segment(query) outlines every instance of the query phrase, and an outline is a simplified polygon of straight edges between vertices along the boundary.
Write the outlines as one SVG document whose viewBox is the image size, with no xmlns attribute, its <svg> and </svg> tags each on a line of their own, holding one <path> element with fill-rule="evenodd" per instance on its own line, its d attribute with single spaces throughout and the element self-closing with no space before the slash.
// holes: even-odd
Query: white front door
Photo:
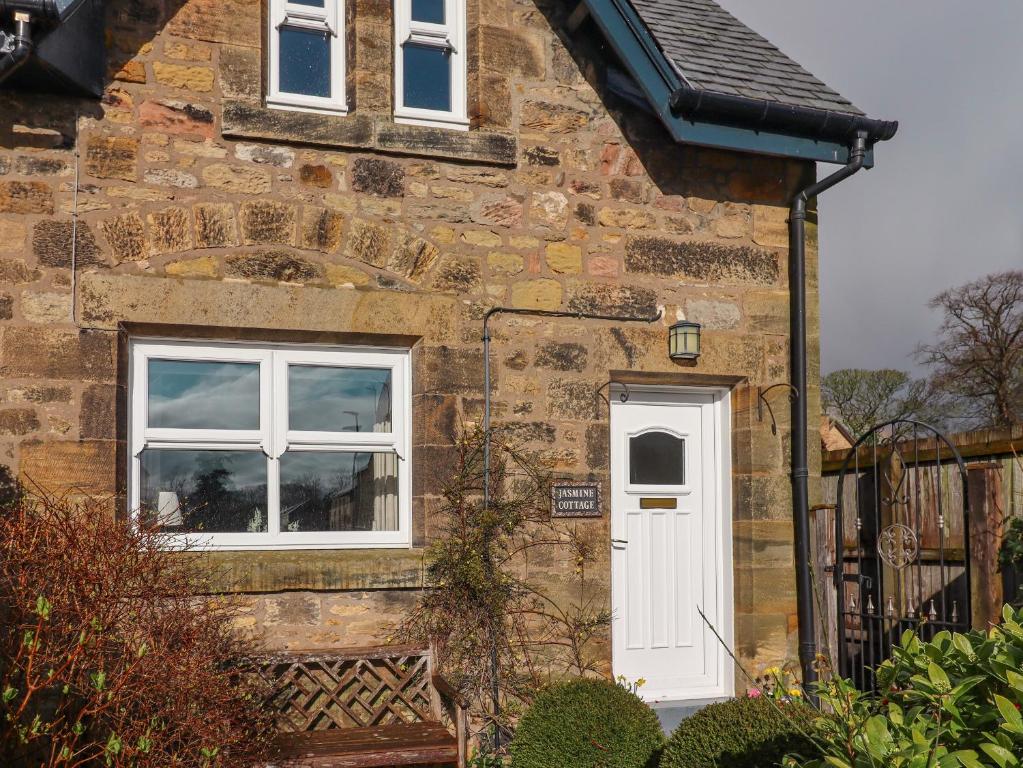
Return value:
<svg viewBox="0 0 1023 768">
<path fill-rule="evenodd" d="M 612 666 L 615 676 L 624 676 L 630 683 L 645 680 L 638 693 L 647 701 L 696 701 L 732 695 L 732 666 L 708 623 L 730 644 L 732 636 L 730 514 L 726 514 L 729 490 L 728 393 L 630 388 L 628 402 L 611 397 Z"/>
</svg>

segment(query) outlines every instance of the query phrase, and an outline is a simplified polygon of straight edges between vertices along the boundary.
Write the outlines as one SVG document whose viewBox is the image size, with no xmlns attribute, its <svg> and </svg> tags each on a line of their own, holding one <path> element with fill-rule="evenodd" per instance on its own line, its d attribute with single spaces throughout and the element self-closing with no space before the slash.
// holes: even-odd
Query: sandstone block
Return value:
<svg viewBox="0 0 1023 768">
<path fill-rule="evenodd" d="M 325 264 L 325 276 L 328 282 L 334 286 L 354 286 L 367 285 L 370 281 L 370 276 L 358 269 L 346 265 L 330 264 Z"/>
<path fill-rule="evenodd" d="M 243 241 L 247 245 L 260 244 L 295 245 L 296 227 L 297 213 L 294 205 L 267 200 L 256 200 L 242 204 L 239 211 Z"/>
<path fill-rule="evenodd" d="M 322 164 L 303 164 L 299 169 L 299 178 L 300 182 L 306 185 L 321 188 L 330 188 L 333 182 L 333 175 L 329 168 Z"/>
<path fill-rule="evenodd" d="M 83 439 L 90 439 L 113 440 L 118 438 L 118 428 L 117 409 L 119 393 L 123 394 L 121 388 L 113 384 L 94 384 L 87 387 L 83 393 L 80 413 L 79 436 Z"/>
<path fill-rule="evenodd" d="M 496 274 L 513 275 L 520 273 L 524 267 L 524 259 L 518 254 L 499 252 L 490 252 L 487 258 L 488 265 L 491 271 Z"/>
<path fill-rule="evenodd" d="M 359 219 L 353 221 L 345 248 L 345 255 L 351 258 L 376 267 L 385 267 L 393 249 L 392 233 L 389 229 L 363 220 Z"/>
<path fill-rule="evenodd" d="M 416 437 L 417 444 L 428 445 L 452 445 L 458 433 L 459 421 L 457 402 L 457 397 L 449 395 L 426 394 L 413 397 L 413 433 Z"/>
<path fill-rule="evenodd" d="M 746 318 L 746 327 L 749 332 L 770 334 L 785 335 L 789 334 L 789 297 L 786 291 L 753 291 L 743 296 L 743 307 Z"/>
<path fill-rule="evenodd" d="M 72 169 L 66 160 L 59 158 L 40 156 L 22 156 L 15 159 L 15 172 L 21 175 L 32 176 L 38 175 L 51 176 L 59 176 L 68 175 Z"/>
<path fill-rule="evenodd" d="M 554 166 L 559 165 L 561 161 L 559 152 L 553 148 L 541 145 L 528 148 L 524 150 L 523 155 L 528 165 L 535 166 Z"/>
<path fill-rule="evenodd" d="M 736 301 L 707 299 L 688 299 L 685 304 L 687 319 L 700 323 L 705 328 L 709 330 L 729 330 L 738 327 L 741 319 L 741 311 Z"/>
<path fill-rule="evenodd" d="M 593 384 L 588 381 L 575 381 L 556 379 L 549 384 L 547 393 L 548 413 L 555 418 L 573 420 L 592 420 L 598 418 L 598 405 L 603 403 L 595 396 Z"/>
<path fill-rule="evenodd" d="M 146 100 L 139 106 L 139 123 L 141 127 L 166 134 L 196 135 L 207 138 L 213 138 L 214 128 L 214 115 L 208 108 L 184 102 L 174 101 L 158 101 Z"/>
<path fill-rule="evenodd" d="M 259 74 L 261 70 L 261 52 L 259 47 L 249 47 L 229 45 L 222 45 L 220 49 L 219 62 L 219 84 L 224 98 L 239 98 L 257 102 L 262 94 Z"/>
<path fill-rule="evenodd" d="M 137 139 L 129 137 L 93 136 L 87 141 L 85 164 L 86 173 L 96 178 L 114 178 L 133 182 L 137 176 L 137 164 L 139 143 Z"/>
<path fill-rule="evenodd" d="M 523 127 L 551 134 L 563 134 L 570 133 L 585 127 L 589 119 L 587 113 L 579 109 L 562 104 L 537 101 L 526 101 L 522 106 L 521 123 Z"/>
<path fill-rule="evenodd" d="M 579 274 L 582 270 L 582 252 L 580 247 L 562 242 L 555 242 L 547 245 L 545 259 L 548 266 L 552 271 L 561 274 Z"/>
<path fill-rule="evenodd" d="M 629 229 L 647 229 L 653 227 L 656 222 L 655 217 L 643 209 L 627 209 L 603 208 L 598 213 L 597 220 L 601 226 Z"/>
<path fill-rule="evenodd" d="M 20 328 L 8 327 L 3 334 L 3 347 L 0 353 L 0 375 L 6 378 L 34 378 L 101 381 L 112 380 L 115 373 L 115 334 L 103 332 L 66 330 L 47 327 L 34 327 Z"/>
<path fill-rule="evenodd" d="M 177 11 L 166 25 L 166 31 L 170 34 L 191 39 L 240 45 L 259 48 L 262 38 L 260 4 L 258 0 L 188 0 L 179 6 Z"/>
<path fill-rule="evenodd" d="M 467 293 L 478 287 L 482 279 L 481 269 L 479 261 L 470 256 L 452 256 L 445 259 L 438 268 L 433 283 L 435 289 L 443 291 L 452 291 L 460 293 Z"/>
<path fill-rule="evenodd" d="M 23 182 L 17 181 L 0 182 L 0 213 L 27 214 L 52 214 L 54 210 L 53 193 L 49 184 L 38 181 Z"/>
<path fill-rule="evenodd" d="M 625 285 L 602 283 L 581 283 L 573 286 L 570 292 L 568 304 L 570 310 L 588 313 L 614 315 L 651 316 L 657 313 L 657 293 L 650 289 Z"/>
<path fill-rule="evenodd" d="M 171 253 L 189 250 L 192 246 L 192 226 L 188 211 L 181 207 L 170 207 L 147 215 L 150 232 L 150 247 L 153 254 Z"/>
<path fill-rule="evenodd" d="M 639 204 L 647 202 L 646 188 L 644 184 L 636 179 L 624 178 L 613 178 L 609 183 L 609 190 L 613 199 Z"/>
<path fill-rule="evenodd" d="M 24 292 L 20 301 L 22 316 L 28 321 L 41 324 L 50 324 L 66 322 L 71 319 L 71 293 L 39 292 Z"/>
<path fill-rule="evenodd" d="M 477 347 L 464 348 L 445 346 L 433 346 L 422 349 L 416 360 L 416 378 L 418 391 L 424 393 L 457 394 L 478 394 L 482 388 L 483 359 L 481 349 Z"/>
<path fill-rule="evenodd" d="M 0 294 L 0 320 L 9 320 L 13 318 L 13 297 L 8 294 Z"/>
<path fill-rule="evenodd" d="M 394 253 L 388 260 L 387 265 L 390 270 L 399 273 L 416 282 L 420 281 L 436 262 L 440 254 L 438 248 L 422 238 L 406 234 L 400 238 Z M 462 265 L 451 265 L 444 280 L 449 281 L 451 287 L 462 282 L 469 285 L 479 282 L 480 277 L 478 264 L 474 272 L 472 266 Z"/>
<path fill-rule="evenodd" d="M 542 343 L 536 350 L 535 363 L 538 367 L 561 371 L 572 371 L 581 372 L 586 368 L 588 356 L 587 347 L 581 344 L 572 342 L 549 342 Z"/>
<path fill-rule="evenodd" d="M 269 172 L 261 168 L 213 164 L 203 169 L 202 178 L 209 186 L 224 190 L 232 193 L 253 194 L 268 194 L 271 190 L 271 176 Z"/>
<path fill-rule="evenodd" d="M 301 240 L 303 247 L 320 251 L 326 253 L 334 253 L 340 245 L 343 233 L 344 223 L 344 216 L 338 212 L 327 209 L 310 206 L 306 206 L 303 211 Z"/>
<path fill-rule="evenodd" d="M 469 245 L 487 247 L 496 247 L 501 245 L 502 241 L 501 237 L 497 234 L 491 231 L 481 230 L 467 230 L 461 234 L 461 241 Z"/>
<path fill-rule="evenodd" d="M 242 277 L 255 280 L 268 280 L 280 282 L 312 282 L 323 278 L 323 266 L 308 261 L 283 250 L 266 250 L 251 254 L 232 254 L 226 258 L 226 271 L 229 276 Z"/>
<path fill-rule="evenodd" d="M 104 235 L 117 263 L 142 261 L 148 257 L 148 249 L 145 237 L 143 220 L 137 213 L 132 212 L 103 220 L 100 224 L 100 228 Z"/>
<path fill-rule="evenodd" d="M 32 251 L 42 266 L 69 268 L 71 266 L 72 248 L 72 233 L 74 232 L 75 246 L 74 250 L 75 262 L 78 267 L 102 264 L 104 260 L 91 230 L 85 222 L 79 221 L 77 227 L 71 221 L 55 220 L 38 221 L 33 229 L 32 240 Z"/>
<path fill-rule="evenodd" d="M 771 284 L 779 280 L 779 265 L 775 256 L 770 252 L 747 246 L 730 246 L 708 241 L 676 241 L 658 237 L 634 237 L 627 241 L 625 262 L 627 271 L 667 276 L 683 277 L 706 282 Z"/>
<path fill-rule="evenodd" d="M 480 29 L 480 57 L 487 68 L 506 75 L 515 74 L 534 79 L 543 79 L 545 74 L 545 54 L 543 38 L 522 29 L 484 25 Z"/>
<path fill-rule="evenodd" d="M 225 247 L 238 245 L 238 236 L 233 205 L 229 203 L 204 203 L 193 206 L 193 212 L 195 223 L 195 240 L 197 248 Z"/>
<path fill-rule="evenodd" d="M 0 253 L 12 253 L 20 255 L 24 246 L 26 235 L 26 228 L 23 222 L 7 219 L 0 219 Z"/>
<path fill-rule="evenodd" d="M 198 180 L 194 175 L 178 169 L 168 168 L 161 169 L 149 169 L 144 174 L 145 183 L 188 189 L 193 189 L 199 186 Z M 160 200 L 171 199 L 172 195 L 168 194 L 160 194 L 150 190 L 125 190 L 124 196 L 129 196 L 138 199 L 149 199 Z"/>
<path fill-rule="evenodd" d="M 532 195 L 530 213 L 531 219 L 535 225 L 548 227 L 554 230 L 562 230 L 567 225 L 568 211 L 568 201 L 563 193 L 555 191 L 535 192 Z"/>
<path fill-rule="evenodd" d="M 294 151 L 286 147 L 274 146 L 259 144 L 246 144 L 242 143 L 235 146 L 235 157 L 239 160 L 285 168 L 292 167 L 295 156 Z"/>
<path fill-rule="evenodd" d="M 513 283 L 512 289 L 512 305 L 516 307 L 551 310 L 560 309 L 563 291 L 561 284 L 555 280 L 543 278 Z"/>
<path fill-rule="evenodd" d="M 788 248 L 788 212 L 785 208 L 778 206 L 753 205 L 753 241 L 759 245 L 769 247 Z"/>
<path fill-rule="evenodd" d="M 39 279 L 40 275 L 38 270 L 28 267 L 23 261 L 14 259 L 0 259 L 0 284 L 6 284 L 11 285 L 19 283 L 29 283 Z"/>
<path fill-rule="evenodd" d="M 213 70 L 207 67 L 199 66 L 188 66 L 159 61 L 153 62 L 154 76 L 157 82 L 170 87 L 199 92 L 208 92 L 213 89 L 214 77 Z"/>
<path fill-rule="evenodd" d="M 507 187 L 509 183 L 508 177 L 505 173 L 490 169 L 455 166 L 448 169 L 446 173 L 446 178 L 451 181 L 472 184 L 478 184 L 484 186 L 498 188 Z"/>
<path fill-rule="evenodd" d="M 364 158 L 358 158 L 352 163 L 351 174 L 351 185 L 353 190 L 359 192 L 365 192 L 386 197 L 399 197 L 404 194 L 405 182 L 405 176 L 403 168 L 395 162 L 378 158 Z"/>
<path fill-rule="evenodd" d="M 218 276 L 218 263 L 216 258 L 212 256 L 206 256 L 198 258 L 170 262 L 164 266 L 165 274 L 173 277 L 190 278 L 194 277 L 211 278 Z"/>
<path fill-rule="evenodd" d="M 598 255 L 589 259 L 587 265 L 589 274 L 593 276 L 614 278 L 618 276 L 620 271 L 620 262 L 618 258 L 607 255 Z"/>
</svg>

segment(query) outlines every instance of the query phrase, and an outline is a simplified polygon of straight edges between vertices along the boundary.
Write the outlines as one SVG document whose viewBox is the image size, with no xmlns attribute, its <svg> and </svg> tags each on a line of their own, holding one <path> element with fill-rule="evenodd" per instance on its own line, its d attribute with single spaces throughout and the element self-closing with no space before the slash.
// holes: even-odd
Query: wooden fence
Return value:
<svg viewBox="0 0 1023 768">
<path fill-rule="evenodd" d="M 964 572 L 963 562 L 970 561 L 972 624 L 978 628 L 998 619 L 1003 601 L 1017 598 L 1014 578 L 1004 579 L 998 568 L 998 554 L 1007 522 L 1013 517 L 1023 517 L 1023 426 L 1011 429 L 977 431 L 948 435 L 966 464 L 969 501 L 969 558 L 965 558 L 962 507 L 963 488 L 957 467 L 946 447 L 934 439 L 903 440 L 898 443 L 901 454 L 912 466 L 892 469 L 891 447 L 862 446 L 851 462 L 843 488 L 843 553 L 845 561 L 861 544 L 853 513 L 859 484 L 859 502 L 876 496 L 873 490 L 879 483 L 891 482 L 890 472 L 907 472 L 906 491 L 920 499 L 922 509 L 933 508 L 940 496 L 951 513 L 944 516 L 942 567 L 948 567 L 944 577 L 953 581 Z M 837 620 L 833 569 L 836 563 L 835 514 L 840 470 L 850 450 L 825 451 L 822 466 L 822 504 L 815 508 L 813 554 L 815 584 L 817 589 L 818 647 L 835 659 Z M 938 583 L 939 575 L 935 550 L 938 542 L 937 514 L 921 514 L 917 528 L 921 568 L 905 599 L 912 609 L 912 595 L 934 595 L 932 581 Z M 847 634 L 857 628 L 846 626 Z"/>
</svg>

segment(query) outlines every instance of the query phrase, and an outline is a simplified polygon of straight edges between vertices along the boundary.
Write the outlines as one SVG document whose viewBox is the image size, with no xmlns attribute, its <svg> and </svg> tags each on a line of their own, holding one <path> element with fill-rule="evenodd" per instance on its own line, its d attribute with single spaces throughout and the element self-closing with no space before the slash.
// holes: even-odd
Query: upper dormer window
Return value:
<svg viewBox="0 0 1023 768">
<path fill-rule="evenodd" d="M 466 37 L 465 0 L 395 0 L 395 118 L 400 122 L 461 128 L 468 127 L 466 108 Z"/>
<path fill-rule="evenodd" d="M 269 85 L 268 104 L 277 107 L 343 113 L 347 111 L 345 88 L 345 57 L 344 0 L 269 0 Z"/>
</svg>

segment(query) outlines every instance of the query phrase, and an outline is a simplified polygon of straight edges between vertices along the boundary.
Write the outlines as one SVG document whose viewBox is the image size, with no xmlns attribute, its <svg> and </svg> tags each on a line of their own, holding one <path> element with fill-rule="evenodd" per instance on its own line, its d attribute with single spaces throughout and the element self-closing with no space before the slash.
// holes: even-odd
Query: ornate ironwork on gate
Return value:
<svg viewBox="0 0 1023 768">
<path fill-rule="evenodd" d="M 887 657 L 907 628 L 929 638 L 941 630 L 965 631 L 971 624 L 969 505 L 966 468 L 955 446 L 935 428 L 914 420 L 896 420 L 875 427 L 852 446 L 838 477 L 835 517 L 835 550 L 834 583 L 836 596 L 838 672 L 865 690 L 875 689 L 874 668 Z"/>
</svg>

